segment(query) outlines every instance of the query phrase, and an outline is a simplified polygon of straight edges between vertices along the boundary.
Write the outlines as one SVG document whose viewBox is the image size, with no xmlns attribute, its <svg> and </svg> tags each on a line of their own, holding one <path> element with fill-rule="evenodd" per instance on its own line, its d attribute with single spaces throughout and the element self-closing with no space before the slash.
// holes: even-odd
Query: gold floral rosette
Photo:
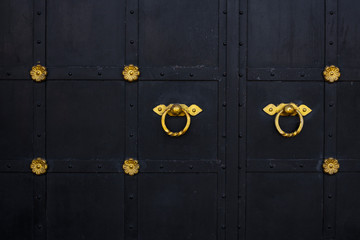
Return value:
<svg viewBox="0 0 360 240">
<path fill-rule="evenodd" d="M 339 161 L 333 158 L 327 158 L 329 159 L 325 159 L 323 165 L 324 172 L 330 175 L 337 173 L 339 168 L 340 168 L 340 166 L 338 162 Z"/>
<path fill-rule="evenodd" d="M 125 173 L 131 176 L 132 176 L 138 173 L 139 171 L 139 166 L 138 161 L 131 158 L 130 158 L 126 160 L 125 161 L 123 165 L 123 169 Z"/>
<path fill-rule="evenodd" d="M 325 80 L 331 83 L 332 83 L 338 80 L 341 74 L 339 68 L 333 65 L 329 66 L 327 66 L 323 72 L 323 73 Z"/>
<path fill-rule="evenodd" d="M 30 167 L 33 173 L 37 174 L 35 175 L 40 175 L 46 173 L 48 166 L 45 159 L 39 157 L 37 158 L 32 160 Z"/>
<path fill-rule="evenodd" d="M 47 73 L 46 69 L 45 67 L 40 65 L 35 65 L 37 66 L 33 66 L 31 72 L 30 70 L 30 74 L 33 80 L 37 82 L 40 82 L 46 79 Z"/>
<path fill-rule="evenodd" d="M 139 69 L 138 67 L 131 64 L 129 65 L 124 67 L 124 69 L 122 73 L 124 77 L 124 79 L 130 82 L 137 80 L 139 75 L 140 75 Z"/>
</svg>

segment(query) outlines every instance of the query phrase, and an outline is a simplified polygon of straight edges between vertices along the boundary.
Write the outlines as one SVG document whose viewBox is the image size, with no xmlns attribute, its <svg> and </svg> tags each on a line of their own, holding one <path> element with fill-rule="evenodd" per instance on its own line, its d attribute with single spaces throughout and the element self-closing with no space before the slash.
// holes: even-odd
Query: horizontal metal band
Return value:
<svg viewBox="0 0 360 240">
<path fill-rule="evenodd" d="M 271 81 L 280 81 L 278 80 L 285 81 L 324 81 L 323 75 L 323 68 L 249 68 L 247 74 L 247 79 L 251 81 L 260 81 L 264 80 Z"/>
<path fill-rule="evenodd" d="M 123 167 L 124 160 L 47 160 L 48 168 L 47 173 L 87 173 L 123 173 Z M 205 161 L 191 160 L 139 160 L 140 168 L 139 172 L 155 173 L 162 172 L 217 172 L 224 169 L 224 165 L 220 165 L 220 161 L 214 160 Z M 0 172 L 31 172 L 30 165 L 32 160 L 0 160 Z"/>
<path fill-rule="evenodd" d="M 298 159 L 280 160 L 270 159 L 272 160 L 262 159 L 258 159 L 254 160 L 247 160 L 247 172 L 321 172 L 323 171 L 322 167 L 323 159 Z"/>
</svg>

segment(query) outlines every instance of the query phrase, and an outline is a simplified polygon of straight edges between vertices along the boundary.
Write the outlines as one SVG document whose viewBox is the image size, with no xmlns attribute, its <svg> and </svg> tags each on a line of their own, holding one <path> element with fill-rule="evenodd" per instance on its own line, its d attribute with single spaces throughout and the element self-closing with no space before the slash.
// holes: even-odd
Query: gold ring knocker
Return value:
<svg viewBox="0 0 360 240">
<path fill-rule="evenodd" d="M 290 105 L 286 105 L 279 113 L 278 112 L 275 118 L 275 124 L 276 128 L 281 135 L 285 137 L 293 137 L 299 134 L 303 128 L 304 122 L 303 116 L 301 114 L 299 110 L 295 109 Z M 295 113 L 299 116 L 300 122 L 299 126 L 297 130 L 291 133 L 287 133 L 282 130 L 279 124 L 279 118 L 281 114 L 283 114 L 284 112 L 287 116 Z"/>
<path fill-rule="evenodd" d="M 277 106 L 270 104 L 263 109 L 264 111 L 270 115 L 273 115 L 277 113 L 277 114 L 275 118 L 275 126 L 277 130 L 282 136 L 287 137 L 293 137 L 299 134 L 303 128 L 304 125 L 304 121 L 303 116 L 305 116 L 311 112 L 312 110 L 308 107 L 306 105 L 302 105 L 298 107 L 296 104 L 292 103 L 282 103 Z M 300 121 L 298 129 L 293 132 L 289 133 L 287 133 L 281 129 L 279 122 L 280 115 L 281 116 L 295 116 L 298 115 Z"/>
<path fill-rule="evenodd" d="M 159 105 L 153 109 L 154 112 L 161 116 L 161 124 L 163 129 L 166 133 L 166 134 L 170 136 L 177 137 L 184 135 L 188 130 L 190 126 L 191 120 L 191 119 L 190 115 L 195 116 L 203 110 L 196 105 L 192 105 L 188 107 L 184 104 L 171 104 L 167 106 L 163 105 Z M 166 118 L 167 115 L 172 116 L 186 116 L 187 121 L 185 126 L 181 131 L 177 132 L 173 132 L 168 129 L 165 122 Z"/>
</svg>

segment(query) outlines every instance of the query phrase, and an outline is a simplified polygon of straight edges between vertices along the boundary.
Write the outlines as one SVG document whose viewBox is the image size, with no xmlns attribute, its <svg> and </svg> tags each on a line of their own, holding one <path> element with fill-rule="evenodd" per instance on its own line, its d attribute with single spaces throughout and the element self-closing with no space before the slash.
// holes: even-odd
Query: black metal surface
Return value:
<svg viewBox="0 0 360 240">
<path fill-rule="evenodd" d="M 359 3 L 353 0 L 299 1 L 272 0 L 268 1 L 253 0 L 157 1 L 110 0 L 106 1 L 2 0 L 0 4 L 0 194 L 0 239 L 44 239 L 120 239 L 133 240 L 192 239 L 245 240 L 332 239 L 357 240 L 360 236 L 359 214 L 360 208 L 357 203 L 360 166 L 359 97 Z M 270 103 L 276 104 L 290 102 L 308 105 L 313 111 L 304 118 L 305 124 L 301 133 L 293 138 L 285 138 L 279 135 L 274 126 L 274 116 L 267 115 L 262 109 Z M 197 104 L 204 111 L 192 118 L 191 127 L 185 135 L 177 138 L 167 136 L 161 128 L 160 117 L 152 111 L 155 106 L 169 103 Z M 323 80 L 322 71 L 327 64 L 340 67 L 341 79 L 331 85 Z M 32 158 L 44 157 L 50 167 L 45 175 L 34 175 L 29 168 Z M 131 83 L 123 80 L 122 71 L 125 64 L 138 65 L 141 73 L 139 80 Z M 36 64 L 47 66 L 48 74 L 46 82 L 37 83 L 31 80 L 29 71 Z M 326 157 L 338 158 L 340 165 L 339 173 L 330 176 L 323 173 L 322 164 Z M 121 166 L 126 158 L 138 159 L 141 171 L 135 176 L 125 175 Z M 298 117 L 281 117 L 280 124 L 286 132 L 297 128 Z M 181 130 L 186 118 L 167 117 L 166 122 L 170 129 Z"/>
</svg>

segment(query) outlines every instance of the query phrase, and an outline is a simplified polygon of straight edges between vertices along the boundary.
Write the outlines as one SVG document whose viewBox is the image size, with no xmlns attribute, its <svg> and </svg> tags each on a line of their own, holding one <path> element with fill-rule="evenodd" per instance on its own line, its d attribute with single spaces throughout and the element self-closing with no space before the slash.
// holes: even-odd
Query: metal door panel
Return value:
<svg viewBox="0 0 360 240">
<path fill-rule="evenodd" d="M 357 171 L 357 173 L 346 172 L 337 174 L 337 178 L 336 211 L 336 239 L 343 240 L 356 240 L 360 238 L 360 207 L 358 201 L 360 197 L 360 193 L 358 189 L 358 184 L 360 181 L 360 175 Z M 332 200 L 335 201 L 335 199 Z"/>
<path fill-rule="evenodd" d="M 64 0 L 60 1 L 50 0 L 47 3 L 47 42 L 46 46 L 47 58 L 47 67 L 66 67 L 70 66 L 89 67 L 105 66 L 118 67 L 122 68 L 124 64 L 125 47 L 125 13 L 124 0 L 116 1 L 95 1 L 97 0 L 81 1 Z"/>
<path fill-rule="evenodd" d="M 48 175 L 47 180 L 47 238 L 53 240 L 72 239 L 76 240 L 81 239 L 107 239 L 111 240 L 124 238 L 124 191 L 123 186 L 124 182 L 124 178 L 122 174 L 116 173 L 53 173 Z"/>
<path fill-rule="evenodd" d="M 338 63 L 340 67 L 341 71 L 341 80 L 350 81 L 359 81 L 360 79 L 359 60 L 360 62 L 360 48 L 359 44 L 360 38 L 360 28 L 359 24 L 360 18 L 359 13 L 360 3 L 357 1 L 346 0 L 342 1 L 338 1 L 338 11 L 333 14 L 338 20 Z"/>
<path fill-rule="evenodd" d="M 0 157 L 1 160 L 14 160 L 31 159 L 33 156 L 33 123 L 34 125 L 33 116 L 33 88 L 31 82 L 22 80 L 23 81 L 0 81 L 0 120 L 1 118 L 0 130 L 1 134 L 0 143 L 1 152 Z"/>
<path fill-rule="evenodd" d="M 300 173 L 248 173 L 246 182 L 247 186 L 246 227 L 246 239 L 254 240 L 271 239 L 276 239 L 283 240 L 294 239 L 298 240 L 303 239 L 322 239 L 323 203 L 323 182 L 321 173 L 310 173 L 306 174 Z"/>
<path fill-rule="evenodd" d="M 151 1 L 139 0 L 139 64 L 144 67 L 167 67 L 171 66 L 175 68 L 190 67 L 218 67 L 219 61 L 219 52 L 218 48 L 219 42 L 219 0 L 196 1 L 186 0 L 167 1 L 165 0 Z"/>
<path fill-rule="evenodd" d="M 218 138 L 218 83 L 214 81 L 181 82 L 177 81 L 153 81 L 139 83 L 139 110 L 138 114 L 139 118 L 139 158 L 145 160 L 218 160 L 218 154 L 217 150 Z M 161 125 L 161 116 L 153 112 L 153 108 L 161 104 L 167 105 L 173 103 L 182 103 L 188 106 L 195 104 L 202 108 L 202 112 L 195 116 L 191 117 L 191 122 L 189 130 L 182 137 L 170 137 L 164 131 Z M 186 117 L 168 117 L 166 119 L 166 123 L 169 129 L 173 131 L 179 131 L 184 128 L 186 121 Z M 197 144 L 200 142 L 204 144 Z"/>
<path fill-rule="evenodd" d="M 360 89 L 360 83 L 356 82 L 357 83 L 342 83 L 338 84 L 337 89 L 337 144 L 337 157 L 343 159 L 360 159 L 359 145 L 360 147 L 360 131 L 359 127 L 360 117 L 360 97 L 359 93 Z"/>
<path fill-rule="evenodd" d="M 290 161 L 293 159 L 322 159 L 323 155 L 323 136 L 324 132 L 322 127 L 324 115 L 323 104 L 323 87 L 322 83 L 318 83 L 274 82 L 249 82 L 247 86 L 247 103 L 249 107 L 247 114 L 247 129 L 248 133 L 247 142 L 247 157 L 248 161 L 252 159 L 287 159 Z M 304 117 L 304 126 L 299 135 L 291 138 L 285 138 L 279 134 L 275 127 L 274 120 L 275 116 L 270 116 L 263 111 L 264 107 L 271 103 L 275 105 L 282 103 L 288 103 L 293 102 L 299 105 L 304 104 L 311 108 L 312 112 Z M 292 117 L 280 117 L 280 125 L 285 132 L 291 132 L 297 129 L 299 122 L 299 118 L 296 116 Z"/>
<path fill-rule="evenodd" d="M 111 81 L 102 82 L 88 81 L 71 81 L 67 82 L 61 81 L 48 82 L 47 89 L 47 123 L 46 127 L 47 135 L 47 157 L 50 159 L 65 159 L 82 160 L 109 159 L 124 159 L 125 118 L 124 113 L 125 109 L 124 104 L 125 98 L 124 83 Z"/>
<path fill-rule="evenodd" d="M 217 181 L 217 173 L 154 173 L 152 174 L 146 173 L 139 176 L 139 239 L 145 240 L 149 239 L 173 239 L 177 240 L 190 239 L 218 239 L 218 219 L 217 215 L 218 203 L 217 199 L 218 195 Z"/>
<path fill-rule="evenodd" d="M 33 206 L 34 202 L 33 193 L 33 186 L 32 175 L 29 173 L 2 173 L 0 175 L 0 191 L 1 199 L 0 197 L 1 225 L 0 223 L 1 239 L 7 239 L 18 240 L 31 239 L 31 235 L 33 226 Z"/>
<path fill-rule="evenodd" d="M 294 1 L 278 0 L 265 1 L 259 0 L 248 0 L 248 64 L 249 68 L 289 68 L 322 68 L 324 55 L 324 2 L 308 0 L 292 2 Z"/>
<path fill-rule="evenodd" d="M 28 67 L 32 65 L 33 59 L 33 5 L 31 0 L 21 0 L 17 1 L 7 0 L 2 0 L 0 3 L 0 28 L 2 33 L 0 40 L 0 78 L 9 78 L 26 79 L 28 76 Z"/>
</svg>

